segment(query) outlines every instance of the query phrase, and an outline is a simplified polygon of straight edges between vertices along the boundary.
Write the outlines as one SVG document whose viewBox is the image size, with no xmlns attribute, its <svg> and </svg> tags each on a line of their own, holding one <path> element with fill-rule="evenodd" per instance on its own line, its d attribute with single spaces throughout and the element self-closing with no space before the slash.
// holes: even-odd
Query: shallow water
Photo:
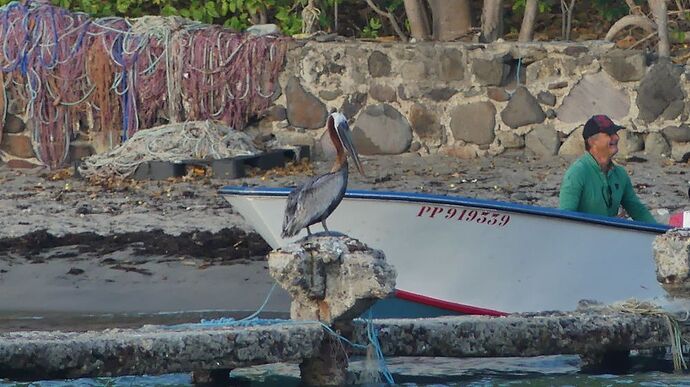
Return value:
<svg viewBox="0 0 690 387">
<path fill-rule="evenodd" d="M 579 372 L 580 362 L 578 356 L 546 356 L 531 358 L 454 359 L 448 358 L 395 358 L 387 359 L 387 363 L 397 386 L 413 387 L 450 386 L 619 386 L 625 385 L 654 387 L 659 386 L 690 386 L 690 375 L 682 375 L 658 372 L 646 372 L 624 375 L 590 375 Z M 82 387 L 177 386 L 191 386 L 191 376 L 187 374 L 170 374 L 158 376 L 130 376 L 126 377 L 85 379 L 23 383 L 8 381 L 1 381 L 0 386 L 65 387 L 69 386 Z M 242 386 L 263 387 L 296 387 L 300 385 L 298 365 L 293 364 L 275 364 L 236 370 L 232 372 L 232 376 L 240 380 Z M 352 360 L 351 370 L 363 370 L 368 363 L 361 360 Z M 387 384 L 371 380 L 361 386 L 382 386 Z"/>
</svg>

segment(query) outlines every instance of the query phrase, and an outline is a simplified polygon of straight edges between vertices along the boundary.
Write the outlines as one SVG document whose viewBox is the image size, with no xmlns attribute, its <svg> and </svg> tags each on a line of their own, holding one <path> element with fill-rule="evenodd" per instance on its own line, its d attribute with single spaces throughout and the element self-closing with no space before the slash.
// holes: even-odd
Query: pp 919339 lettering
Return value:
<svg viewBox="0 0 690 387">
<path fill-rule="evenodd" d="M 498 227 L 506 226 L 510 221 L 510 215 L 489 210 L 477 209 L 462 209 L 453 207 L 433 206 L 421 205 L 417 213 L 417 217 L 426 217 L 436 219 L 451 221 L 456 221 L 473 222 L 479 224 Z"/>
</svg>

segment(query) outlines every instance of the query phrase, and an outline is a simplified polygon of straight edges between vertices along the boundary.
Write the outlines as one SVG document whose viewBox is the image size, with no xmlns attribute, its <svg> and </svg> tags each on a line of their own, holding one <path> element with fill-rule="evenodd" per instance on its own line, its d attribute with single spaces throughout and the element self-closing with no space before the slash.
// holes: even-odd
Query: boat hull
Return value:
<svg viewBox="0 0 690 387">
<path fill-rule="evenodd" d="M 643 299 L 657 299 L 664 296 L 664 291 L 656 280 L 652 249 L 653 238 L 668 227 L 617 219 L 598 217 L 544 208 L 489 201 L 429 195 L 375 192 L 371 191 L 348 191 L 343 201 L 328 219 L 329 229 L 346 234 L 384 252 L 387 260 L 397 269 L 398 298 L 458 313 L 498 315 L 513 312 L 532 312 L 548 310 L 573 310 L 580 300 L 587 299 L 608 303 L 632 298 Z M 306 229 L 294 238 L 284 239 L 279 236 L 288 189 L 251 189 L 240 187 L 226 187 L 220 192 L 274 249 L 306 235 Z M 321 231 L 319 225 L 313 225 L 312 232 Z"/>
</svg>

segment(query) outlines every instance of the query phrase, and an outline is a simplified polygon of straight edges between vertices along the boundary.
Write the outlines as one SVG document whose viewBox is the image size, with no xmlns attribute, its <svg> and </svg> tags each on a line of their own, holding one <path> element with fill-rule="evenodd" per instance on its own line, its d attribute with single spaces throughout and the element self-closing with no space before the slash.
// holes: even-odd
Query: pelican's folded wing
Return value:
<svg viewBox="0 0 690 387">
<path fill-rule="evenodd" d="M 333 209 L 333 205 L 338 203 L 342 197 L 345 187 L 342 173 L 330 173 L 316 177 L 295 188 L 288 196 L 283 225 L 283 232 L 284 236 L 291 236 L 295 235 L 302 229 L 321 220 L 324 215 L 327 215 L 328 211 Z"/>
<path fill-rule="evenodd" d="M 324 175 L 319 176 L 305 184 L 304 189 L 299 193 L 300 197 L 297 204 L 297 211 L 310 215 L 305 217 L 308 223 L 320 220 L 321 216 L 326 213 L 334 201 L 339 201 L 345 188 L 341 173 L 329 173 Z"/>
</svg>

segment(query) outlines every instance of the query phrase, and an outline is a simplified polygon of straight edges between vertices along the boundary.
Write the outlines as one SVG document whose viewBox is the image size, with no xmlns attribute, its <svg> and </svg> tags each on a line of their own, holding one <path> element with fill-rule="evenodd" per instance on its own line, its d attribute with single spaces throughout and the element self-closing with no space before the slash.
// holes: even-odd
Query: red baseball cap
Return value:
<svg viewBox="0 0 690 387">
<path fill-rule="evenodd" d="M 585 140 L 594 135 L 600 133 L 606 133 L 610 135 L 614 134 L 619 130 L 624 129 L 624 127 L 616 124 L 606 115 L 595 115 L 588 119 L 588 120 L 585 124 L 583 132 L 583 137 Z"/>
</svg>

